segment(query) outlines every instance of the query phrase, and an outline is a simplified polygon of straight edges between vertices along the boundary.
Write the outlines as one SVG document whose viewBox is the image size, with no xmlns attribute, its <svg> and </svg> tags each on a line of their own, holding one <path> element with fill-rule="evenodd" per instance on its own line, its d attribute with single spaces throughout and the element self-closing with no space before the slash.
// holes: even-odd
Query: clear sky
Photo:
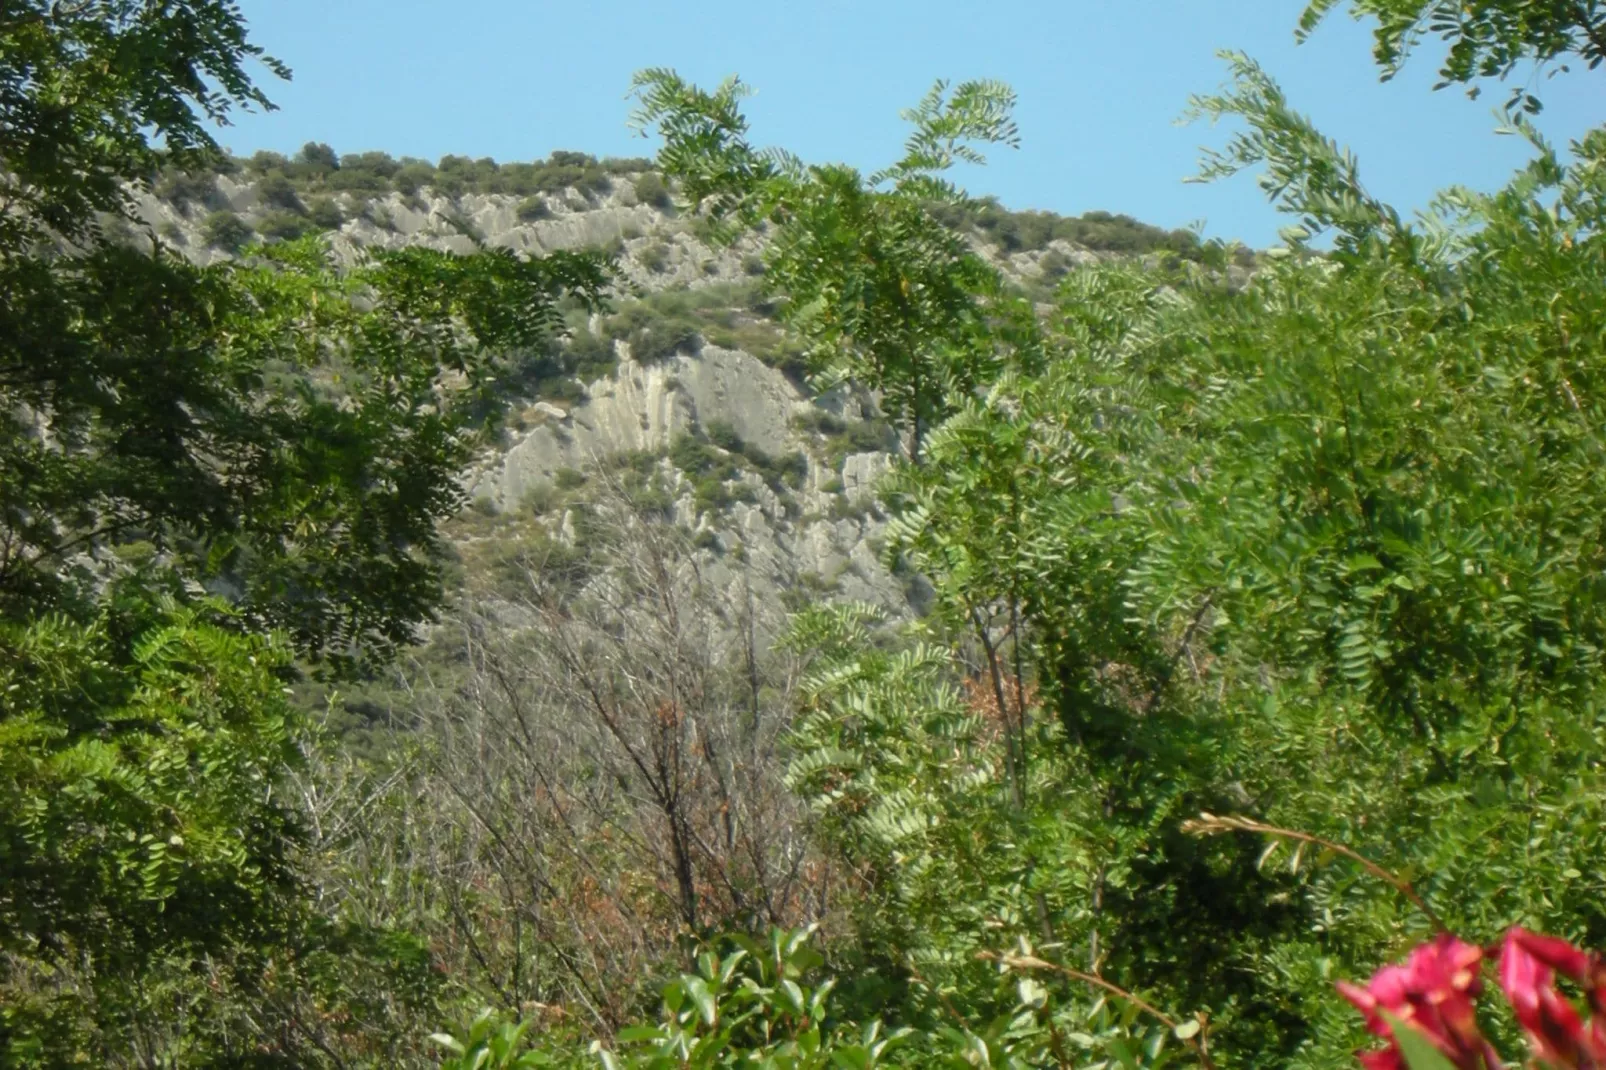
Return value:
<svg viewBox="0 0 1606 1070">
<path fill-rule="evenodd" d="M 447 153 L 531 161 L 563 148 L 603 155 L 650 155 L 655 146 L 629 134 L 625 94 L 632 71 L 666 65 L 705 83 L 735 72 L 758 91 L 748 105 L 756 142 L 785 146 L 811 161 L 844 161 L 869 169 L 895 158 L 905 132 L 897 112 L 916 101 L 935 79 L 1000 78 L 1018 91 L 1022 149 L 998 151 L 985 169 L 962 176 L 971 192 L 996 194 L 1010 208 L 1042 208 L 1069 214 L 1104 208 L 1172 228 L 1203 220 L 1210 235 L 1270 245 L 1281 222 L 1248 178 L 1210 187 L 1187 183 L 1202 144 L 1221 144 L 1227 131 L 1175 124 L 1191 93 L 1213 90 L 1225 77 L 1216 49 L 1246 50 L 1282 83 L 1294 105 L 1358 154 L 1369 189 L 1402 209 L 1417 208 L 1446 183 L 1493 188 L 1527 157 L 1524 143 L 1492 133 L 1499 86 L 1472 102 L 1458 88 L 1430 92 L 1438 54 L 1425 49 L 1397 81 L 1380 85 L 1370 59 L 1368 27 L 1338 14 L 1308 44 L 1294 45 L 1292 29 L 1304 0 L 790 0 L 560 0 L 241 0 L 255 40 L 294 69 L 293 82 L 266 84 L 280 111 L 240 116 L 221 139 L 238 154 L 268 149 L 291 153 L 307 140 L 328 142 L 342 153 L 372 149 L 433 159 Z M 1573 72 L 1542 83 L 1544 131 L 1561 142 L 1606 119 L 1604 72 Z"/>
</svg>

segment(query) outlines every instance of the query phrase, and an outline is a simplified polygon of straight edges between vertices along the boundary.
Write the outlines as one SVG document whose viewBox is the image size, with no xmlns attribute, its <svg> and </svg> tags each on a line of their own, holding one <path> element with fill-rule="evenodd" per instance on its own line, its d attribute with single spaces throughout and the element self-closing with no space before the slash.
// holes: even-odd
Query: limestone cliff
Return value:
<svg viewBox="0 0 1606 1070">
<path fill-rule="evenodd" d="M 749 351 L 705 342 L 657 360 L 639 360 L 626 340 L 611 340 L 613 369 L 586 382 L 580 397 L 515 399 L 508 432 L 464 474 L 464 484 L 479 515 L 530 515 L 557 496 L 564 502 L 536 522 L 561 539 L 573 539 L 572 505 L 586 497 L 578 478 L 626 453 L 652 468 L 654 480 L 671 495 L 674 520 L 696 535 L 703 572 L 718 582 L 740 570 L 759 596 L 774 599 L 796 591 L 869 601 L 901 616 L 922 600 L 926 587 L 917 577 L 893 575 L 877 555 L 883 519 L 873 489 L 897 446 L 868 395 L 841 390 L 819 397 Z M 431 192 L 337 199 L 345 219 L 330 235 L 336 259 L 350 260 L 358 250 L 421 244 L 465 253 L 483 244 L 539 254 L 561 249 L 608 246 L 618 253 L 624 297 L 753 285 L 758 240 L 723 249 L 701 241 L 694 222 L 640 201 L 627 181 L 607 192 L 586 197 L 573 190 L 533 199 L 481 193 L 449 197 Z M 208 218 L 230 212 L 254 228 L 282 211 L 266 203 L 253 182 L 219 175 L 210 203 L 184 205 L 152 195 L 141 197 L 140 214 L 153 234 L 204 265 L 231 254 L 209 242 Z M 689 473 L 677 467 L 675 445 L 685 438 L 732 462 L 711 473 Z M 517 538 L 522 527 L 503 525 L 497 533 L 468 534 L 463 541 Z M 784 481 L 763 469 L 785 461 Z"/>
</svg>

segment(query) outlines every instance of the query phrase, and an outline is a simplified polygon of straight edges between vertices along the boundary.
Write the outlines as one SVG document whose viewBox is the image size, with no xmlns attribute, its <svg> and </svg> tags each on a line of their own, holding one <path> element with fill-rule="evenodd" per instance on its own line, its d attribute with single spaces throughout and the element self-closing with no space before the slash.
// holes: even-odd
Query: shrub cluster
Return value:
<svg viewBox="0 0 1606 1070">
<path fill-rule="evenodd" d="M 1186 259 L 1196 259 L 1202 254 L 1199 236 L 1189 229 L 1168 230 L 1138 221 L 1127 215 L 1094 210 L 1075 218 L 1044 211 L 1008 211 L 993 198 L 982 198 L 960 205 L 936 205 L 931 209 L 941 220 L 958 229 L 979 233 L 1007 252 L 1042 250 L 1055 240 L 1064 240 L 1090 250 L 1130 254 L 1171 253 Z"/>
<path fill-rule="evenodd" d="M 466 193 L 513 195 L 528 198 L 541 194 L 557 194 L 573 187 L 589 198 L 609 191 L 616 177 L 642 174 L 652 165 L 646 159 L 600 159 L 580 152 L 555 151 L 545 161 L 500 164 L 492 158 L 445 155 L 436 163 L 412 157 L 395 158 L 384 152 L 367 152 L 339 155 L 326 144 L 308 143 L 294 157 L 263 150 L 244 160 L 229 159 L 220 163 L 219 170 L 238 171 L 258 183 L 282 180 L 299 193 L 327 192 L 377 196 L 394 192 L 409 196 L 427 188 L 453 197 Z"/>
</svg>

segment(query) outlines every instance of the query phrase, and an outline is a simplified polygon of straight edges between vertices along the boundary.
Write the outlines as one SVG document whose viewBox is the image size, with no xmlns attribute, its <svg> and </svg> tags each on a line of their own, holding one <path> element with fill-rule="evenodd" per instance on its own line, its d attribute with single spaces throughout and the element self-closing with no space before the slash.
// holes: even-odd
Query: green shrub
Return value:
<svg viewBox="0 0 1606 1070">
<path fill-rule="evenodd" d="M 331 189 L 358 191 L 383 191 L 390 188 L 390 179 L 403 165 L 385 152 L 366 152 L 346 155 L 340 159 L 340 166 L 337 172 L 327 177 L 326 181 Z"/>
<path fill-rule="evenodd" d="M 543 516 L 551 512 L 562 500 L 559 490 L 550 483 L 541 482 L 533 485 L 526 490 L 521 498 L 520 508 L 536 516 Z"/>
<path fill-rule="evenodd" d="M 749 447 L 747 456 L 772 490 L 780 493 L 783 487 L 795 490 L 801 488 L 807 475 L 808 467 L 808 456 L 800 451 L 793 451 L 776 458 L 770 458 Z"/>
<path fill-rule="evenodd" d="M 315 230 L 315 224 L 306 216 L 292 212 L 279 211 L 267 214 L 258 221 L 257 226 L 258 233 L 263 237 L 270 240 L 293 240 Z"/>
<path fill-rule="evenodd" d="M 304 144 L 297 156 L 295 165 L 302 174 L 321 175 L 331 173 L 339 169 L 341 165 L 339 156 L 328 144 L 309 142 Z"/>
<path fill-rule="evenodd" d="M 1055 281 L 1062 278 L 1071 270 L 1072 264 L 1068 258 L 1058 251 L 1050 251 L 1040 262 L 1043 278 L 1050 281 Z"/>
<path fill-rule="evenodd" d="M 307 206 L 308 218 L 317 228 L 325 230 L 337 230 L 346 223 L 345 214 L 339 203 L 332 197 L 320 196 L 312 199 Z"/>
<path fill-rule="evenodd" d="M 221 199 L 214 173 L 191 173 L 174 170 L 164 172 L 155 185 L 152 192 L 156 197 L 169 203 L 179 210 L 186 212 L 193 204 L 209 208 L 222 207 Z"/>
<path fill-rule="evenodd" d="M 571 376 L 563 376 L 542 380 L 536 395 L 544 400 L 572 404 L 584 400 L 587 394 L 584 384 L 578 379 Z"/>
<path fill-rule="evenodd" d="M 292 165 L 288 158 L 279 153 L 263 150 L 254 154 L 247 163 L 247 169 L 260 175 L 274 172 L 285 173 Z"/>
<path fill-rule="evenodd" d="M 793 426 L 800 430 L 828 436 L 846 432 L 847 422 L 824 409 L 811 408 L 793 418 Z"/>
<path fill-rule="evenodd" d="M 361 217 L 383 230 L 396 231 L 396 223 L 390 208 L 385 205 L 371 202 L 363 206 Z"/>
<path fill-rule="evenodd" d="M 255 232 L 250 224 L 234 212 L 220 209 L 209 214 L 202 226 L 202 235 L 208 246 L 235 254 L 255 237 Z"/>
<path fill-rule="evenodd" d="M 660 274 L 668 268 L 668 244 L 660 240 L 648 246 L 638 254 L 639 263 L 651 273 Z"/>
<path fill-rule="evenodd" d="M 558 468 L 554 473 L 554 483 L 560 490 L 571 491 L 577 489 L 587 483 L 587 476 L 579 470 L 569 467 Z"/>
<path fill-rule="evenodd" d="M 722 449 L 738 453 L 743 450 L 743 441 L 733 426 L 724 420 L 714 420 L 707 423 L 706 430 L 709 441 Z"/>
<path fill-rule="evenodd" d="M 584 173 L 583 168 L 571 166 L 550 166 L 539 170 L 534 179 L 535 188 L 546 193 L 561 193 L 572 187 L 576 187 L 583 181 Z"/>
<path fill-rule="evenodd" d="M 174 221 L 164 221 L 157 229 L 158 235 L 175 245 L 184 245 L 187 241 L 184 229 Z"/>
<path fill-rule="evenodd" d="M 664 211 L 670 210 L 673 206 L 673 200 L 669 188 L 660 175 L 655 172 L 648 172 L 636 178 L 633 187 L 638 201 Z"/>
<path fill-rule="evenodd" d="M 693 496 L 696 507 L 703 512 L 723 510 L 735 500 L 725 482 L 715 477 L 704 477 L 693 480 Z"/>
<path fill-rule="evenodd" d="M 394 189 L 405 196 L 412 196 L 422 189 L 431 185 L 435 181 L 436 168 L 426 161 L 405 159 L 402 164 L 391 176 L 391 184 Z"/>
<path fill-rule="evenodd" d="M 810 390 L 809 377 L 809 363 L 805 351 L 795 343 L 787 342 L 771 351 L 754 353 L 762 362 L 780 372 L 799 389 L 806 391 Z"/>
<path fill-rule="evenodd" d="M 565 347 L 565 366 L 584 382 L 592 382 L 611 373 L 617 365 L 617 359 L 611 339 L 597 336 L 584 329 L 572 334 Z"/>
<path fill-rule="evenodd" d="M 545 198 L 538 195 L 532 195 L 522 200 L 517 209 L 517 218 L 523 222 L 533 222 L 552 218 L 553 214 Z"/>
<path fill-rule="evenodd" d="M 632 334 L 630 340 L 631 352 L 634 359 L 643 364 L 656 363 L 681 353 L 693 355 L 702 349 L 702 338 L 700 333 L 693 325 L 671 321 L 650 329 Z"/>
<path fill-rule="evenodd" d="M 684 433 L 674 438 L 669 453 L 669 459 L 676 468 L 692 477 L 709 477 L 720 483 L 736 477 L 740 470 L 733 458 L 694 434 Z"/>
<path fill-rule="evenodd" d="M 627 480 L 624 485 L 626 499 L 637 512 L 644 516 L 667 520 L 673 517 L 675 509 L 675 499 L 661 479 L 650 477 Z"/>
<path fill-rule="evenodd" d="M 1135 254 L 1170 251 L 1186 259 L 1198 259 L 1202 252 L 1197 235 L 1187 230 L 1168 230 L 1143 223 L 1129 216 L 1094 210 L 1079 217 L 1067 217 L 1044 211 L 1010 212 L 992 198 L 985 198 L 961 205 L 934 205 L 929 208 L 934 216 L 956 229 L 975 231 L 990 239 L 1006 252 L 1042 250 L 1055 240 L 1063 240 L 1093 250 Z"/>
<path fill-rule="evenodd" d="M 638 174 L 653 168 L 653 161 L 649 159 L 640 157 L 617 158 L 611 157 L 603 159 L 600 163 L 602 169 L 613 175 Z"/>
<path fill-rule="evenodd" d="M 266 206 L 296 213 L 305 213 L 305 208 L 293 183 L 283 172 L 275 171 L 264 175 L 256 182 L 256 193 L 260 202 Z"/>
</svg>

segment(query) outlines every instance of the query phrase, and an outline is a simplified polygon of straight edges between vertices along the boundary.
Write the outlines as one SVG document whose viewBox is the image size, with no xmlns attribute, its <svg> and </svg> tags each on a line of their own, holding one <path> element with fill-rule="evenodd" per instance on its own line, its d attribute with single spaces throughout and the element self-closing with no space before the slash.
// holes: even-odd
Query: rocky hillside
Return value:
<svg viewBox="0 0 1606 1070">
<path fill-rule="evenodd" d="M 872 489 L 898 444 L 868 395 L 840 390 L 818 397 L 802 383 L 800 357 L 774 322 L 759 292 L 760 238 L 727 249 L 706 242 L 698 219 L 679 216 L 664 183 L 640 161 L 599 161 L 562 153 L 543 164 L 500 167 L 487 161 L 398 162 L 373 154 L 341 160 L 320 146 L 310 146 L 295 160 L 263 155 L 216 175 L 166 175 L 140 201 L 140 215 L 149 229 L 131 240 L 162 240 L 202 264 L 232 255 L 248 241 L 290 238 L 311 230 L 328 231 L 336 258 L 351 258 L 360 249 L 422 244 L 463 253 L 484 245 L 534 253 L 599 246 L 617 252 L 623 284 L 612 314 L 572 319 L 567 337 L 552 353 L 533 356 L 515 387 L 507 433 L 463 476 L 473 504 L 456 530 L 467 582 L 495 591 L 497 572 L 533 544 L 573 545 L 597 475 L 628 473 L 627 482 L 693 536 L 702 571 L 716 582 L 735 581 L 736 564 L 759 597 L 775 603 L 824 594 L 876 603 L 898 616 L 918 607 L 926 590 L 918 577 L 893 575 L 877 554 L 882 524 Z M 1191 235 L 1162 232 L 1125 219 L 1097 214 L 1077 220 L 988 206 L 955 224 L 1026 289 L 1044 288 L 1077 264 L 1134 251 L 1187 255 Z M 1115 248 L 1091 249 L 1072 239 L 1079 236 Z"/>
</svg>

